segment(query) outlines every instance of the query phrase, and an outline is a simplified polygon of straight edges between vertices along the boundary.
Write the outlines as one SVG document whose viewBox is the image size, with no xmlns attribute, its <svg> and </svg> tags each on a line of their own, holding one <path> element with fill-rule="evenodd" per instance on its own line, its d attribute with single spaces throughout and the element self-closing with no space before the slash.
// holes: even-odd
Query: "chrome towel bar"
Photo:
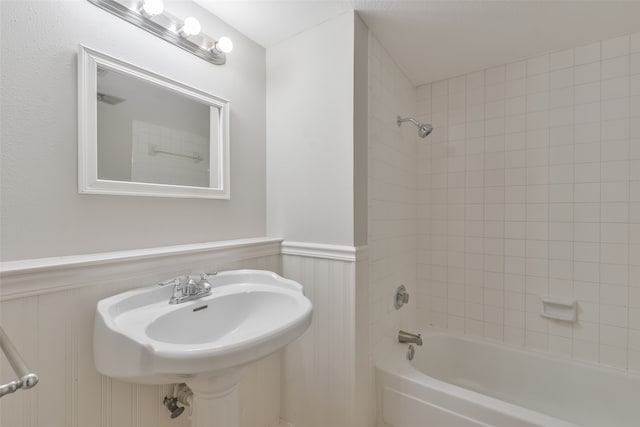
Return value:
<svg viewBox="0 0 640 427">
<path fill-rule="evenodd" d="M 6 384 L 0 385 L 0 397 L 16 391 L 21 388 L 24 389 L 29 389 L 35 386 L 38 382 L 38 376 L 34 373 L 30 372 L 22 358 L 13 344 L 2 328 L 0 326 L 0 346 L 15 373 L 19 378 Z"/>
</svg>

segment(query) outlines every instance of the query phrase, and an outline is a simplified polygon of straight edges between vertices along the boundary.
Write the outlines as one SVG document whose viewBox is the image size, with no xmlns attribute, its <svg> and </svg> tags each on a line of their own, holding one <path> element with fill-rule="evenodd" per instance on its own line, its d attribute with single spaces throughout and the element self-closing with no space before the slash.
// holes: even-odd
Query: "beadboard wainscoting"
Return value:
<svg viewBox="0 0 640 427">
<path fill-rule="evenodd" d="M 94 368 L 92 349 L 93 324 L 96 304 L 99 299 L 134 288 L 145 286 L 182 274 L 245 268 L 263 269 L 280 272 L 280 239 L 248 239 L 242 240 L 70 257 L 6 262 L 1 265 L 0 282 L 0 323 L 12 340 L 31 369 L 39 375 L 41 381 L 34 389 L 15 393 L 4 397 L 0 402 L 0 425 L 22 427 L 137 427 L 190 426 L 187 412 L 174 420 L 170 420 L 169 413 L 162 405 L 162 398 L 170 392 L 170 386 L 150 386 L 131 384 L 101 376 Z M 280 405 L 280 357 L 278 353 L 250 366 L 240 386 L 240 398 L 243 402 L 241 420 L 243 427 L 273 427 L 279 425 Z M 4 383 L 15 379 L 11 368 L 4 357 L 0 356 L 0 381 Z"/>
<path fill-rule="evenodd" d="M 368 395 L 367 383 L 370 379 L 368 357 L 368 337 L 366 333 L 356 334 L 357 325 L 367 321 L 367 309 L 366 278 L 368 266 L 366 249 L 351 247 L 288 242 L 282 244 L 282 274 L 303 284 L 305 294 L 313 303 L 313 320 L 311 326 L 304 335 L 284 349 L 282 368 L 282 402 L 281 411 L 282 425 L 300 427 L 361 426 L 368 416 L 367 403 L 363 397 Z"/>
</svg>

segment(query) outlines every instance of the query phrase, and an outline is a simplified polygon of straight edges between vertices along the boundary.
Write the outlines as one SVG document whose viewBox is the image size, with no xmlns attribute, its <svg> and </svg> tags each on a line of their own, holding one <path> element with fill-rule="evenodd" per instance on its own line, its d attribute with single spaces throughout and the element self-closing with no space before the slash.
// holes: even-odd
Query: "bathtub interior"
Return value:
<svg viewBox="0 0 640 427">
<path fill-rule="evenodd" d="M 640 427 L 640 377 L 617 371 L 552 357 L 545 355 L 451 335 L 428 333 L 424 337 L 424 345 L 417 348 L 416 355 L 411 363 L 416 370 L 428 377 L 515 405 L 586 427 Z"/>
</svg>

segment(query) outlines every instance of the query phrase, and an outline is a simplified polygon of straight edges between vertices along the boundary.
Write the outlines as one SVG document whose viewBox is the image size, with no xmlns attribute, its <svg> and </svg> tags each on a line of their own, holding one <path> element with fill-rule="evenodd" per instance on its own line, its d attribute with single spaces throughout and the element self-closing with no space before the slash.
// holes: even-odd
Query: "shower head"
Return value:
<svg viewBox="0 0 640 427">
<path fill-rule="evenodd" d="M 419 122 L 413 118 L 407 117 L 409 118 L 402 118 L 399 116 L 397 116 L 397 125 L 400 126 L 404 122 L 408 121 L 412 123 L 418 127 L 418 134 L 421 138 L 425 138 L 427 136 L 433 131 L 433 127 L 429 124 L 424 124 Z"/>
</svg>

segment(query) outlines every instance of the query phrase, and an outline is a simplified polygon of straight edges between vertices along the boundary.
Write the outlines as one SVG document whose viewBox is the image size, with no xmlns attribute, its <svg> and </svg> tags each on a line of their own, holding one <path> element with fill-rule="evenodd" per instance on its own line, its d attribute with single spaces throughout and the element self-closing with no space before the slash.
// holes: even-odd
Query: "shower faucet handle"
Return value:
<svg viewBox="0 0 640 427">
<path fill-rule="evenodd" d="M 397 310 L 401 308 L 403 305 L 408 303 L 409 301 L 409 294 L 406 289 L 405 285 L 401 285 L 397 288 L 395 296 L 394 305 L 394 306 Z"/>
</svg>

